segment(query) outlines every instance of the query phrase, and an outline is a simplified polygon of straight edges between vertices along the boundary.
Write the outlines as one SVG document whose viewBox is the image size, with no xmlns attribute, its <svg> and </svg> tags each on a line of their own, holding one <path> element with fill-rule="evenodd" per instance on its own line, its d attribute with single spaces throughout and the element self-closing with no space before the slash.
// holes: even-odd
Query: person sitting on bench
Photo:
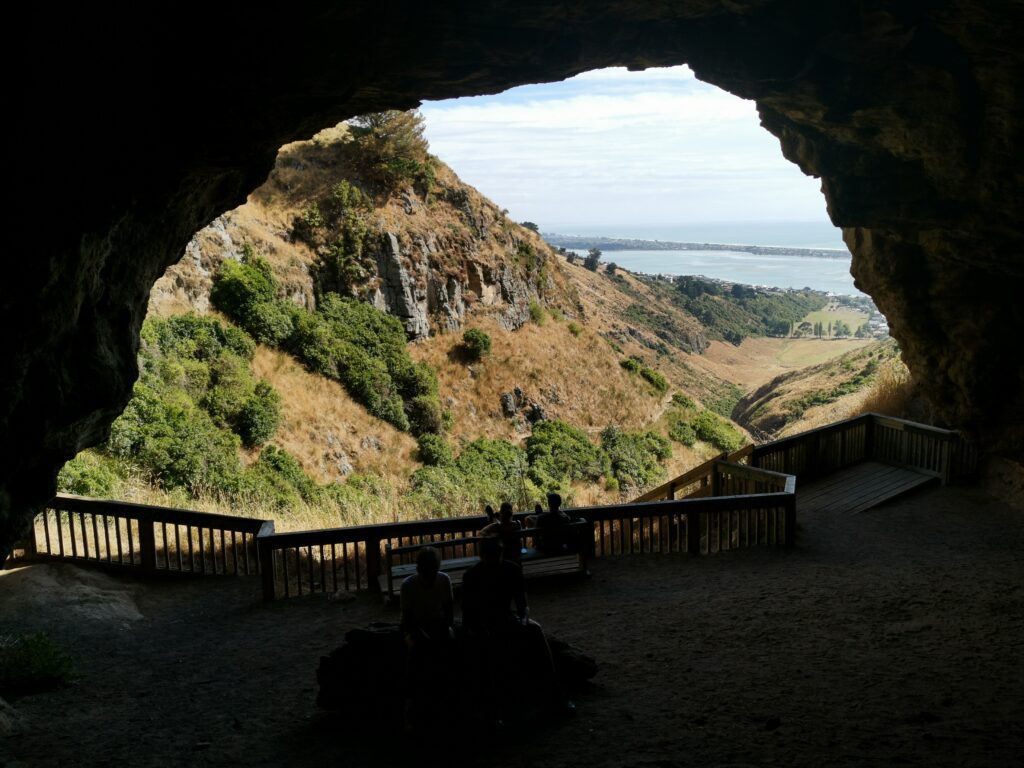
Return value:
<svg viewBox="0 0 1024 768">
<path fill-rule="evenodd" d="M 425 547 L 417 554 L 416 573 L 403 580 L 400 591 L 401 627 L 407 651 L 406 673 L 408 686 L 405 707 L 405 724 L 408 729 L 419 719 L 416 711 L 430 705 L 425 700 L 433 682 L 446 667 L 453 633 L 454 616 L 452 584 L 448 575 L 440 571 L 441 557 L 434 547 Z"/>
<path fill-rule="evenodd" d="M 519 565 L 504 559 L 502 540 L 497 537 L 486 537 L 479 542 L 480 561 L 465 573 L 462 584 L 463 626 L 468 633 L 473 650 L 482 712 L 498 712 L 506 717 L 511 702 L 523 701 L 529 691 L 540 693 L 540 704 L 547 709 L 565 713 L 574 711 L 575 707 L 566 697 L 559 683 L 552 656 L 541 626 L 529 618 L 522 571 Z M 524 681 L 529 681 L 533 686 L 524 686 Z"/>
<path fill-rule="evenodd" d="M 520 532 L 522 528 L 519 522 L 513 519 L 513 508 L 511 503 L 506 501 L 501 504 L 499 512 L 499 519 L 481 529 L 481 536 L 497 536 L 502 540 L 504 559 L 518 563 L 521 559 L 522 547 Z"/>
<path fill-rule="evenodd" d="M 575 551 L 573 539 L 567 535 L 564 527 L 573 521 L 567 514 L 561 511 L 562 497 L 557 493 L 547 493 L 548 512 L 538 515 L 535 524 L 539 531 L 537 538 L 537 549 L 546 554 L 551 555 L 571 552 Z"/>
</svg>

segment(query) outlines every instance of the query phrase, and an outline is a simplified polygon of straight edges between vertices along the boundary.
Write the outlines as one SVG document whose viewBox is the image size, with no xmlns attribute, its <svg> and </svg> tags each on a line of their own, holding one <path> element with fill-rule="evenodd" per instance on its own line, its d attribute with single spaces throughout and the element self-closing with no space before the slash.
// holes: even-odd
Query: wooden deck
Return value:
<svg viewBox="0 0 1024 768">
<path fill-rule="evenodd" d="M 940 482 L 937 477 L 875 461 L 865 461 L 834 473 L 797 489 L 797 506 L 799 512 L 817 512 L 855 514 L 868 510 L 896 497 L 933 483 Z"/>
</svg>

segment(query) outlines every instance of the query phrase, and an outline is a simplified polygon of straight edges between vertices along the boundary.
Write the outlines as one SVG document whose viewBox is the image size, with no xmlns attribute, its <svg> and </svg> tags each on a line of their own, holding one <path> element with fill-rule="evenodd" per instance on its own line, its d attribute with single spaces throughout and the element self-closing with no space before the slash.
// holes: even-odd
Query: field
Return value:
<svg viewBox="0 0 1024 768">
<path fill-rule="evenodd" d="M 836 302 L 832 302 L 821 310 L 808 314 L 804 320 L 813 324 L 820 321 L 827 328 L 828 324 L 841 320 L 850 326 L 851 330 L 855 330 L 869 319 L 866 313 L 847 307 L 840 306 Z"/>
</svg>

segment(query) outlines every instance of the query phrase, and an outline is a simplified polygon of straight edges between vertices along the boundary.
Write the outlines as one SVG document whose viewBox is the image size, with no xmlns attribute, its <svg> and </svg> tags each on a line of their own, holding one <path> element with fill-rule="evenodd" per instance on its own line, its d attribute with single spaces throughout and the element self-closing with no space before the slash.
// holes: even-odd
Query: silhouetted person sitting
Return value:
<svg viewBox="0 0 1024 768">
<path fill-rule="evenodd" d="M 427 546 L 417 554 L 416 573 L 404 579 L 400 589 L 401 627 L 407 651 L 407 670 L 406 727 L 412 725 L 417 704 L 425 704 L 426 692 L 432 680 L 445 665 L 452 634 L 454 618 L 452 585 L 449 576 L 439 570 L 441 561 L 438 550 Z"/>
<path fill-rule="evenodd" d="M 494 524 L 496 521 L 496 516 L 492 506 L 488 504 L 485 507 L 484 512 L 487 519 L 487 526 Z"/>
<path fill-rule="evenodd" d="M 498 520 L 486 526 L 480 531 L 483 536 L 496 536 L 502 539 L 504 558 L 518 563 L 521 559 L 521 550 L 522 546 L 520 532 L 522 528 L 519 522 L 513 519 L 513 508 L 511 503 L 505 501 L 500 507 Z"/>
<path fill-rule="evenodd" d="M 561 510 L 562 498 L 558 493 L 547 493 L 548 508 L 547 512 L 537 516 L 536 526 L 539 530 L 537 537 L 537 548 L 542 552 L 549 555 L 575 551 L 575 542 L 564 528 L 573 520 Z"/>
<path fill-rule="evenodd" d="M 573 710 L 574 706 L 566 699 L 559 683 L 550 650 L 540 625 L 529 619 L 522 571 L 519 565 L 503 558 L 501 538 L 488 537 L 481 540 L 479 545 L 481 561 L 464 573 L 462 585 L 463 626 L 468 633 L 475 662 L 482 712 L 499 712 L 507 717 L 514 702 L 536 700 L 536 692 L 545 708 L 564 712 Z"/>
</svg>

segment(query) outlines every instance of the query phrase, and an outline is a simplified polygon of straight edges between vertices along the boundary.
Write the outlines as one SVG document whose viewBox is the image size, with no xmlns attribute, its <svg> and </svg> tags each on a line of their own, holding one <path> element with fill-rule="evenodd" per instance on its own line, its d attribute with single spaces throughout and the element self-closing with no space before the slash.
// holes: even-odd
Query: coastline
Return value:
<svg viewBox="0 0 1024 768">
<path fill-rule="evenodd" d="M 842 260 L 851 258 L 851 254 L 844 249 L 804 248 L 781 246 L 770 246 L 737 244 L 684 242 L 593 236 L 567 235 L 543 232 L 540 236 L 552 246 L 585 250 L 597 248 L 603 251 L 728 251 L 748 253 L 763 256 L 793 256 L 805 258 L 820 258 Z"/>
</svg>

